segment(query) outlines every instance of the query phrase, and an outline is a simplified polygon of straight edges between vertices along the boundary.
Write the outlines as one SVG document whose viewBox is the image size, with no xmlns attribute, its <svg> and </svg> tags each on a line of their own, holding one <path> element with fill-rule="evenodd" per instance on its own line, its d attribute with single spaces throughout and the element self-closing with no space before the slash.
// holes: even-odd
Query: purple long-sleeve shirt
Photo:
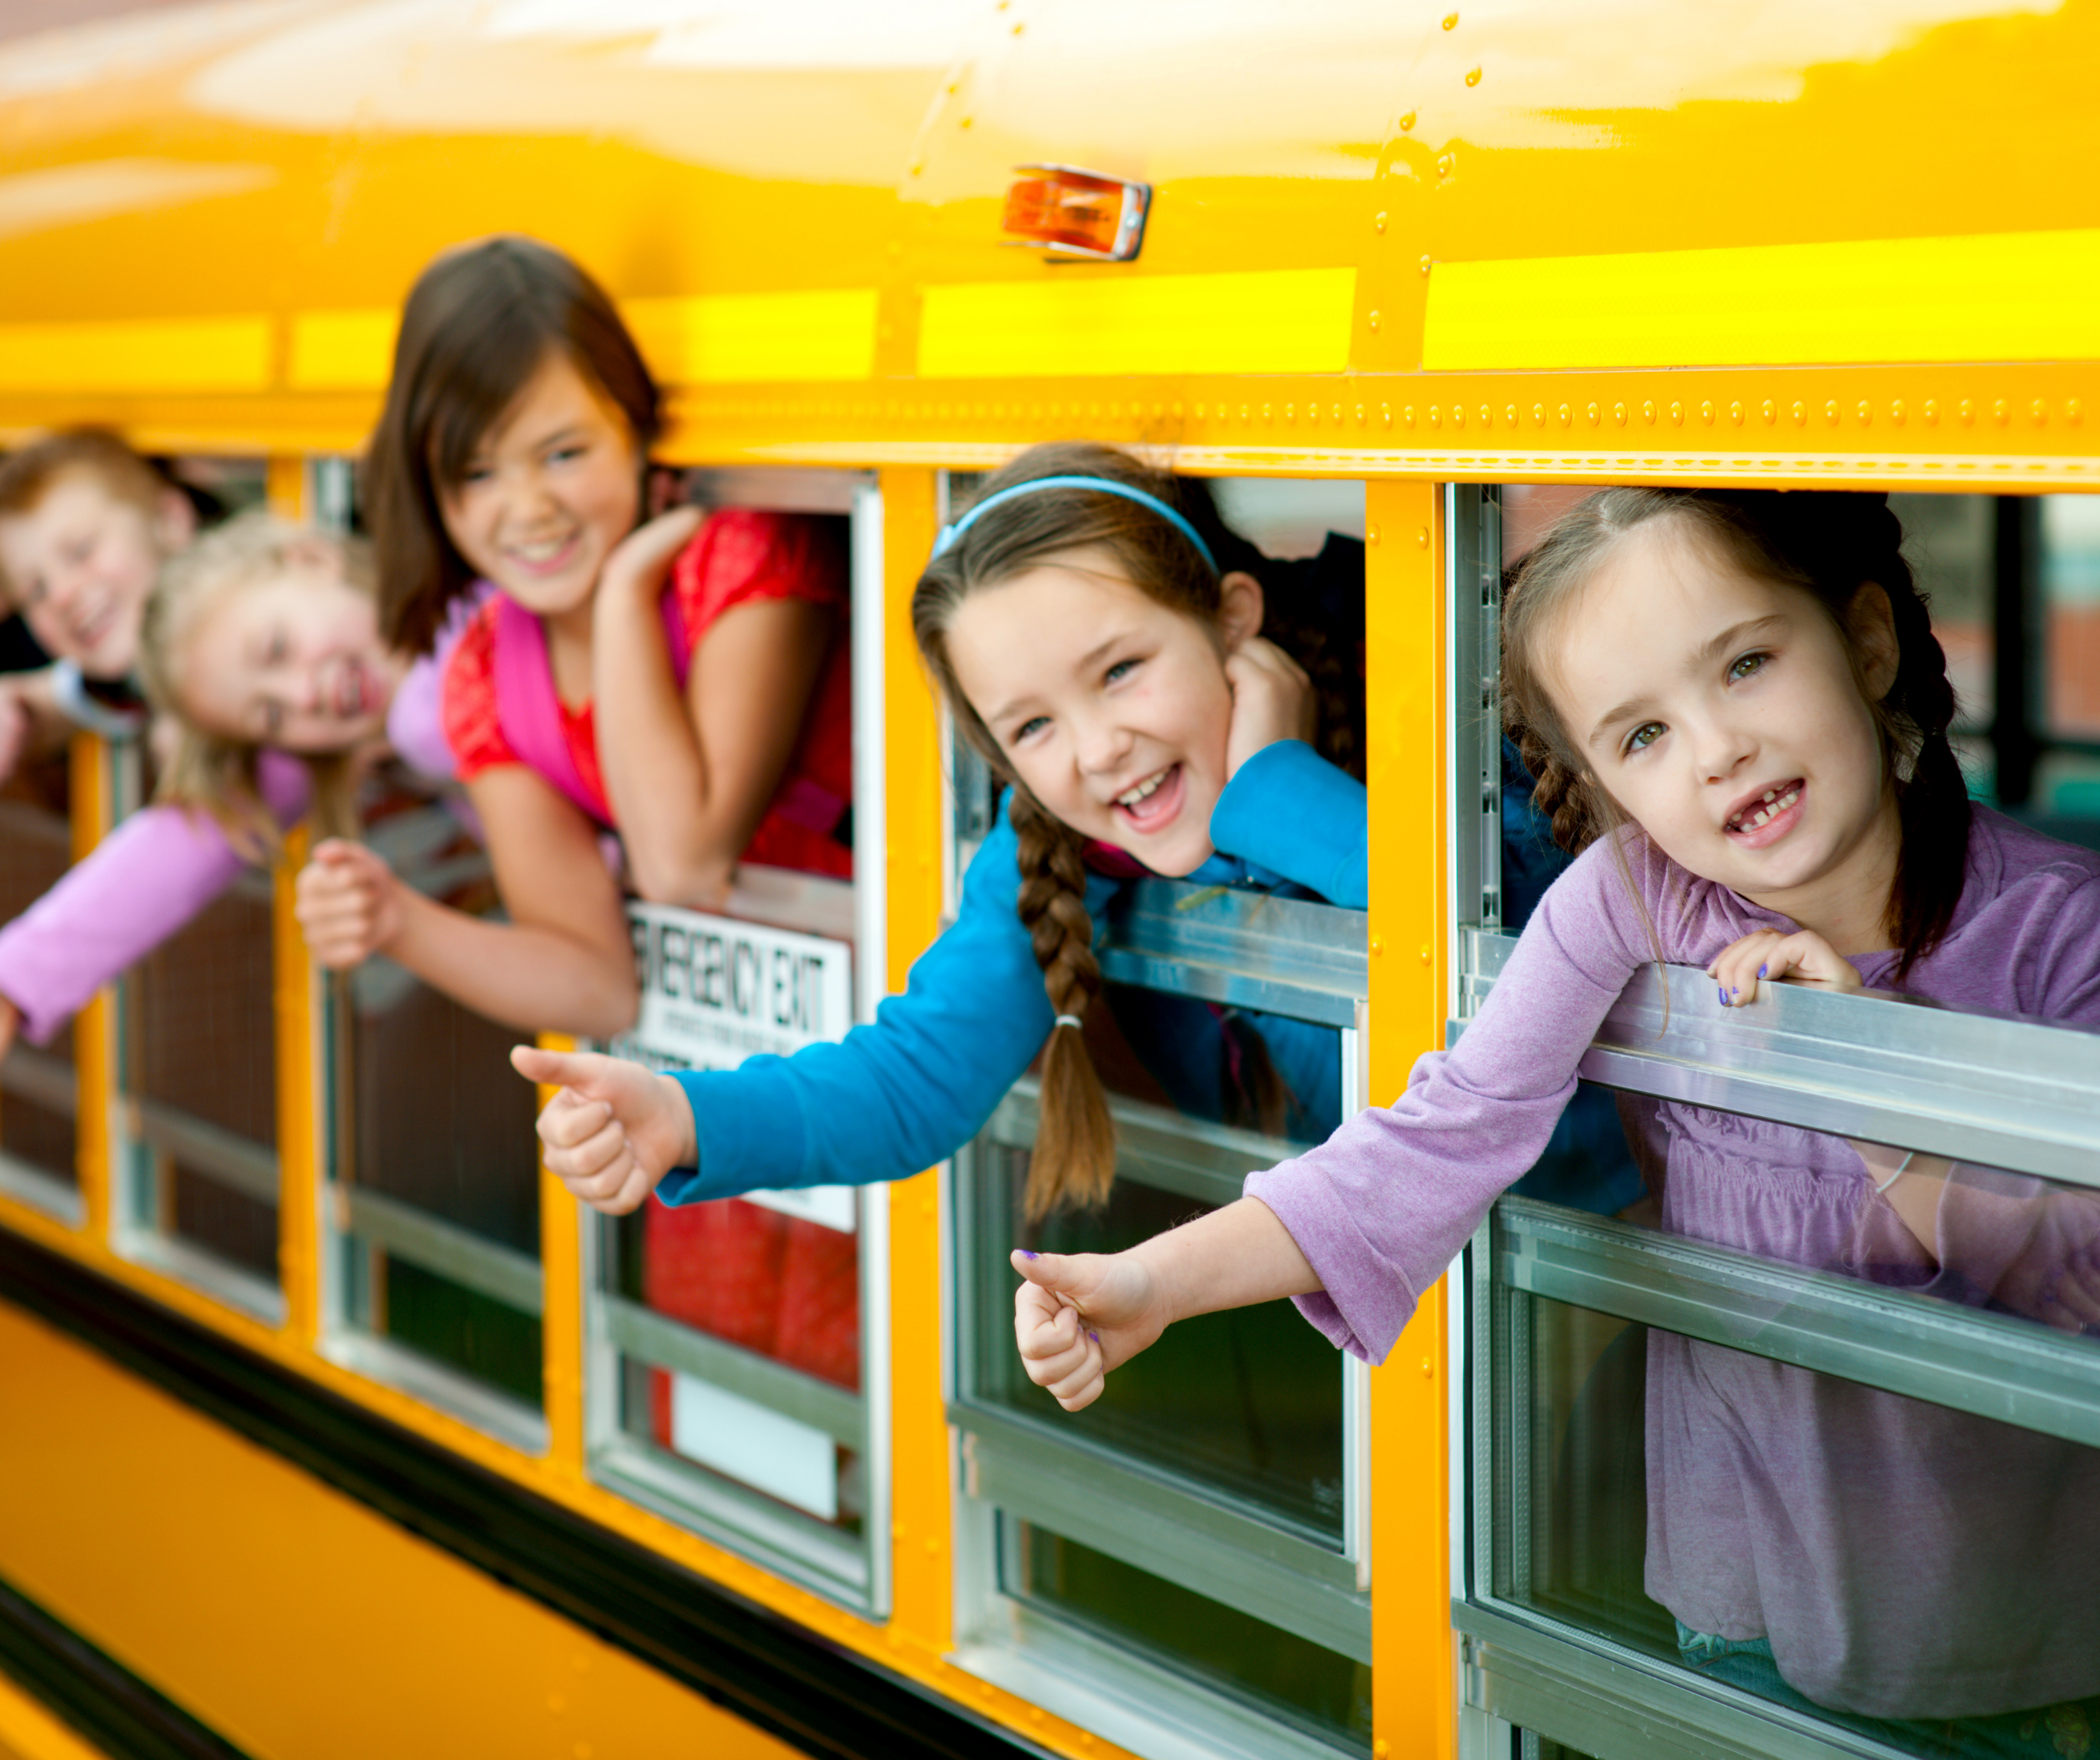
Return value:
<svg viewBox="0 0 2100 1760">
<path fill-rule="evenodd" d="M 2100 1691 L 2100 1452 L 1713 1345 L 1652 1331 L 1647 1394 L 1648 1591 L 1692 1628 L 1732 1639 L 1767 1638 L 1785 1678 L 1820 1704 L 1880 1717 L 1957 1717 L 2047 1705 Z M 1485 1005 L 1454 1049 L 1422 1057 L 1393 1106 L 1359 1114 L 1314 1152 L 1248 1178 L 1246 1190 L 1276 1212 L 1321 1278 L 1323 1291 L 1298 1301 L 1307 1318 L 1341 1347 L 1377 1362 L 1501 1192 L 1532 1166 L 1575 1085 L 1577 1063 L 1628 979 L 1653 953 L 1649 922 L 1668 961 L 1701 966 L 1749 931 L 1794 925 L 1683 870 L 1628 831 L 1626 878 L 1606 844 L 1588 850 L 1548 891 Z M 2058 1195 L 2072 1213 L 2023 1232 L 2049 1195 L 2040 1182 L 1966 1171 L 1949 1184 L 1931 1259 L 1873 1194 L 1859 1157 L 1842 1139 L 1674 1102 L 1645 1103 L 1644 1150 L 1660 1177 L 1664 1229 L 1817 1270 L 1870 1266 L 1872 1275 L 1944 1294 L 1997 1293 L 2018 1307 L 2021 1254 L 2093 1237 L 2096 1212 L 2085 1194 Z M 1943 1005 L 2100 1025 L 2100 860 L 1978 809 L 1964 894 L 1948 938 L 1909 973 L 1908 991 Z M 1853 961 L 1870 988 L 1889 983 L 1894 954 Z"/>
<path fill-rule="evenodd" d="M 152 806 L 130 816 L 32 907 L 0 931 L 0 992 L 21 1012 L 25 1034 L 38 1044 L 47 1041 L 101 987 L 179 931 L 232 884 L 246 865 L 210 816 L 171 806 Z M 402 761 L 420 773 L 441 778 L 452 774 L 452 760 L 442 732 L 438 700 L 443 665 L 466 620 L 465 609 L 449 620 L 436 653 L 412 667 L 390 701 L 386 735 Z M 264 803 L 280 824 L 290 825 L 304 812 L 309 796 L 308 774 L 297 759 L 265 750 L 258 769 Z"/>
</svg>

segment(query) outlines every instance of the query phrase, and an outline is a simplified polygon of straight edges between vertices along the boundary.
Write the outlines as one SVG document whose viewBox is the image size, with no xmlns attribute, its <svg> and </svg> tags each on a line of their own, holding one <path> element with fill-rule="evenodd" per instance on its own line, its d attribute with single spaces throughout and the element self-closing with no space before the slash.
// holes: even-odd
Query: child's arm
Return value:
<svg viewBox="0 0 2100 1760">
<path fill-rule="evenodd" d="M 1275 1213 L 1257 1199 L 1245 1198 L 1118 1254 L 1062 1256 L 1014 1252 L 1011 1262 L 1026 1280 L 1016 1293 L 1015 1329 L 1017 1345 L 1030 1379 L 1049 1390 L 1067 1410 L 1078 1411 L 1100 1396 L 1106 1374 L 1151 1344 L 1172 1322 L 1206 1313 L 1313 1293 L 1321 1287 L 1305 1256 Z"/>
<path fill-rule="evenodd" d="M 298 880 L 296 909 L 315 958 L 339 970 L 382 953 L 470 1009 L 513 1027 L 608 1037 L 631 1024 L 638 1001 L 632 949 L 620 891 L 606 867 L 591 823 L 533 772 L 510 763 L 488 770 L 469 784 L 470 797 L 485 827 L 509 922 L 491 922 L 440 904 L 404 883 L 367 847 L 332 840 L 319 847 Z"/>
<path fill-rule="evenodd" d="M 695 653 L 682 702 L 676 686 L 660 606 L 667 570 L 702 523 L 699 510 L 684 508 L 654 521 L 627 539 L 607 561 L 593 611 L 593 691 L 597 736 L 609 802 L 623 833 L 631 874 L 643 898 L 696 907 L 719 902 L 800 738 L 805 706 L 826 656 L 833 618 L 829 609 L 789 596 L 735 605 L 709 627 Z"/>
<path fill-rule="evenodd" d="M 177 932 L 229 886 L 247 865 L 216 822 L 203 812 L 160 804 L 132 814 L 35 904 L 0 931 L 0 993 L 20 1018 L 18 1027 L 38 1043 L 46 1040 L 99 988 Z M 265 803 L 280 823 L 289 824 L 304 810 L 307 785 L 304 767 L 280 754 L 265 753 L 259 776 Z"/>
</svg>

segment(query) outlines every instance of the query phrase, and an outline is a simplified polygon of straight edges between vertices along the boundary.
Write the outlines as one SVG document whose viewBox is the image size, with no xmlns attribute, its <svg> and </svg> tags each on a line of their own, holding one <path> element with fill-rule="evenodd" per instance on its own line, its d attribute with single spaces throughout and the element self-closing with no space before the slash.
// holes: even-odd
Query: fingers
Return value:
<svg viewBox="0 0 2100 1760">
<path fill-rule="evenodd" d="M 1079 1410 L 1098 1397 L 1105 1384 L 1105 1358 L 1098 1335 L 1087 1327 L 1079 1312 L 1051 1291 L 1032 1283 L 1025 1283 L 1016 1291 L 1016 1342 L 1030 1380 L 1049 1392 L 1067 1410 Z"/>
<path fill-rule="evenodd" d="M 1759 983 L 1792 978 L 1840 990 L 1856 990 L 1863 987 L 1858 971 L 1820 936 L 1807 931 L 1788 935 L 1771 930 L 1759 930 L 1730 945 L 1706 969 L 1717 984 L 1718 999 L 1723 1007 L 1746 1005 L 1757 999 Z"/>
</svg>

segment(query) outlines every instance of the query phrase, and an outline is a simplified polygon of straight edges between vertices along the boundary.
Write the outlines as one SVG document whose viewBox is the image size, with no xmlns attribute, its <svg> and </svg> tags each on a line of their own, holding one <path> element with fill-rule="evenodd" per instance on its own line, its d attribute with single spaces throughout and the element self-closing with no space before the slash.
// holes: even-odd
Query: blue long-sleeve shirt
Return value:
<svg viewBox="0 0 2100 1760">
<path fill-rule="evenodd" d="M 1003 812 L 966 873 L 957 919 L 911 967 L 906 992 L 880 1004 L 874 1023 L 854 1027 L 842 1041 L 809 1046 L 791 1057 L 755 1056 L 735 1070 L 674 1072 L 695 1112 L 698 1166 L 673 1170 L 658 1186 L 658 1197 L 671 1205 L 726 1197 L 752 1189 L 871 1183 L 907 1177 L 946 1157 L 973 1137 L 1039 1049 L 1054 1021 L 1028 934 L 1014 909 L 1020 878 L 1016 838 Z M 1194 882 L 1317 896 L 1359 910 L 1368 906 L 1368 813 L 1365 788 L 1300 741 L 1282 741 L 1255 754 L 1230 781 L 1212 814 L 1210 834 L 1219 851 L 1188 878 Z M 1251 1017 L 1280 1075 L 1322 1133 L 1339 1120 L 1339 1066 L 1332 1029 L 1271 1016 Z M 1123 882 L 1092 874 L 1085 902 L 1096 922 Z M 1189 1064 L 1170 1055 L 1154 1069 L 1177 1101 L 1196 1098 L 1173 1075 Z"/>
</svg>

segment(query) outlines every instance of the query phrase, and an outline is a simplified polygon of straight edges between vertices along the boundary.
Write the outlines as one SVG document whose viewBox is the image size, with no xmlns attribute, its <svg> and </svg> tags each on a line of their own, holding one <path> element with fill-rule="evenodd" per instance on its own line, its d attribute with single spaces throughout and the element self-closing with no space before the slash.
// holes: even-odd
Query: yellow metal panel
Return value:
<svg viewBox="0 0 2100 1760">
<path fill-rule="evenodd" d="M 38 1414 L 35 1423 L 13 1427 L 0 1457 L 0 1576 L 258 1760 L 355 1760 L 500 1755 L 523 1760 L 651 1760 L 680 1753 L 721 1760 L 789 1760 L 792 1751 L 611 1645 L 116 1368 L 109 1361 L 0 1305 L 0 1409 Z"/>
<path fill-rule="evenodd" d="M 921 377 L 1055 377 L 1142 373 L 1339 372 L 1348 363 L 1356 271 L 1352 267 L 1151 276 L 1062 269 L 1044 280 L 929 286 L 924 289 L 918 363 Z"/>
<path fill-rule="evenodd" d="M 949 1441 L 940 1385 L 942 1289 L 938 1174 L 929 1170 L 893 1186 L 890 1195 L 893 1503 L 893 1641 L 931 1662 L 951 1646 Z M 936 706 L 911 631 L 910 597 L 936 533 L 934 473 L 930 470 L 897 469 L 884 472 L 885 708 L 888 988 L 902 992 L 910 965 L 937 935 L 941 904 L 941 771 Z"/>
<path fill-rule="evenodd" d="M 0 1675 L 0 1760 L 107 1760 L 102 1751 L 85 1742 L 29 1692 Z"/>
<path fill-rule="evenodd" d="M 82 1199 L 84 1232 L 95 1243 L 108 1241 L 112 1213 L 113 1146 L 111 1126 L 117 1068 L 113 991 L 106 986 L 98 990 L 75 1018 L 73 1039 L 76 1089 L 76 1178 Z M 68 746 L 68 806 L 73 860 L 85 860 L 113 822 L 113 755 L 99 737 L 85 733 L 74 735 Z"/>
<path fill-rule="evenodd" d="M 1373 483 L 1367 495 L 1366 667 L 1371 715 L 1367 761 L 1370 806 L 1370 1100 L 1387 1104 L 1402 1090 L 1416 1057 L 1442 1044 L 1449 940 L 1443 855 L 1449 832 L 1444 779 L 1447 774 L 1441 498 L 1435 484 Z M 1445 1760 L 1456 1753 L 1456 1678 L 1449 1576 L 1448 1392 L 1444 1285 L 1440 1280 L 1423 1299 L 1401 1338 L 1372 1377 L 1374 1731 L 1375 1755 Z"/>
<path fill-rule="evenodd" d="M 585 1468 L 582 1278 L 579 1202 L 542 1164 L 538 1171 L 540 1228 L 544 1295 L 541 1316 L 543 1401 L 549 1433 L 548 1466 L 562 1475 L 580 1481 Z M 577 1049 L 573 1036 L 545 1032 L 536 1041 L 543 1049 L 567 1054 Z M 537 1105 L 543 1109 L 558 1090 L 540 1085 L 537 1089 Z"/>
<path fill-rule="evenodd" d="M 2100 359 L 2100 230 L 1751 246 L 1674 252 L 1436 264 L 1429 279 L 1423 360 L 1428 369 L 1546 369 L 1618 367 L 2083 359 Z"/>
<path fill-rule="evenodd" d="M 666 383 L 865 380 L 874 370 L 878 290 L 862 288 L 810 292 L 634 299 L 623 302 L 621 311 L 652 368 Z"/>
<path fill-rule="evenodd" d="M 395 308 L 311 311 L 295 314 L 291 320 L 286 376 L 287 387 L 296 391 L 384 390 L 390 374 L 399 314 Z"/>
<path fill-rule="evenodd" d="M 271 377 L 271 326 L 267 317 L 257 315 L 207 319 L 0 324 L 0 396 L 50 392 L 73 394 L 102 392 L 254 392 L 267 389 Z"/>
</svg>

